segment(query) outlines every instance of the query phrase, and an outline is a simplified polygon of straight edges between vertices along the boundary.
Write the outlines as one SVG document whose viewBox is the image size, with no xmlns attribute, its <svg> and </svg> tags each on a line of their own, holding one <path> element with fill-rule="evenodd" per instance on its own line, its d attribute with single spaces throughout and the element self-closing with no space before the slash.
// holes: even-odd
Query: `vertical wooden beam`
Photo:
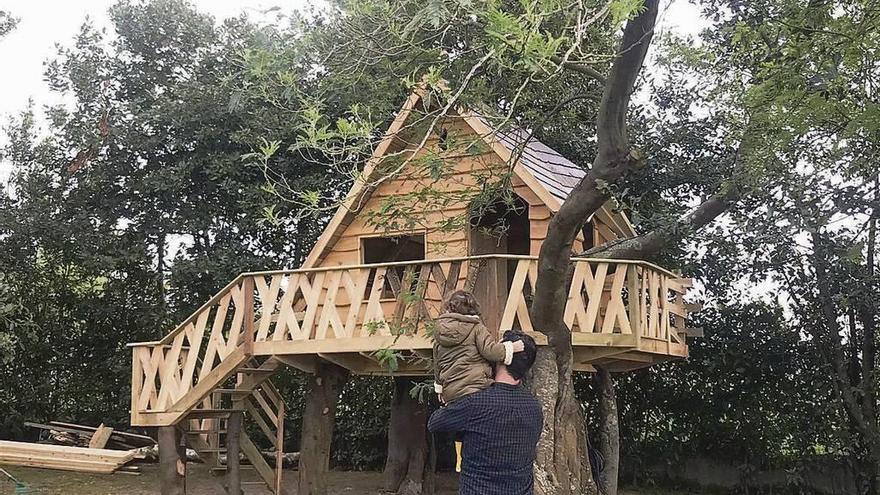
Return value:
<svg viewBox="0 0 880 495">
<path fill-rule="evenodd" d="M 329 470 L 330 450 L 335 424 L 336 407 L 339 395 L 348 377 L 348 371 L 334 364 L 319 362 L 316 366 L 316 374 L 310 377 L 303 415 L 302 434 L 298 474 L 298 495 L 325 495 L 327 491 L 326 477 Z"/>
<path fill-rule="evenodd" d="M 186 473 L 186 457 L 185 446 L 181 444 L 181 435 L 176 426 L 163 426 L 159 428 L 158 435 L 160 463 L 160 473 L 161 495 L 185 495 Z"/>
<path fill-rule="evenodd" d="M 641 305 L 641 301 L 644 296 L 639 279 L 639 272 L 640 268 L 634 264 L 630 264 L 627 268 L 628 314 L 632 330 L 635 335 L 636 345 L 638 347 L 642 333 L 646 330 L 642 324 Z"/>
<path fill-rule="evenodd" d="M 280 495 L 282 491 L 283 459 L 284 445 L 283 447 L 284 435 L 284 427 L 285 407 L 283 402 L 278 404 L 276 436 L 275 442 L 276 454 L 276 467 L 275 490 L 275 495 Z"/>
<path fill-rule="evenodd" d="M 145 374 L 138 355 L 142 350 L 138 347 L 132 347 L 132 375 L 130 401 L 130 423 L 133 425 L 140 423 L 139 406 L 140 397 L 143 387 L 145 379 Z"/>
<path fill-rule="evenodd" d="M 509 330 L 500 328 L 504 306 L 507 299 L 507 260 L 498 258 L 483 259 L 484 264 L 476 278 L 476 282 L 474 286 L 474 294 L 481 306 L 481 317 L 485 326 L 496 339 L 500 339 L 500 331 Z"/>
<path fill-rule="evenodd" d="M 226 471 L 226 489 L 228 495 L 242 495 L 241 485 L 240 462 L 241 443 L 242 413 L 237 411 L 231 413 L 227 420 L 226 445 L 227 452 Z"/>
<path fill-rule="evenodd" d="M 243 307 L 244 321 L 243 326 L 244 332 L 243 349 L 245 354 L 249 356 L 253 354 L 254 332 L 254 280 L 252 276 L 246 276 L 242 282 L 242 289 L 244 296 L 244 309 Z"/>
</svg>

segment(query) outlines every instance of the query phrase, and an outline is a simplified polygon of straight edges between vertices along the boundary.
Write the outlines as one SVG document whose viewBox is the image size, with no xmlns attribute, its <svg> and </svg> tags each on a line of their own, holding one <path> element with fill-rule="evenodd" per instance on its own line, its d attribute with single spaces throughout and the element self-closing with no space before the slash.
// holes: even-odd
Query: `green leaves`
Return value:
<svg viewBox="0 0 880 495">
<path fill-rule="evenodd" d="M 644 0 L 611 0 L 609 4 L 609 11 L 611 18 L 611 25 L 614 30 L 619 29 L 627 21 L 634 18 L 645 9 Z"/>
<path fill-rule="evenodd" d="M 388 373 L 393 373 L 397 371 L 402 357 L 401 353 L 392 349 L 380 349 L 373 353 L 374 357 L 379 360 L 380 364 L 390 372 Z"/>
</svg>

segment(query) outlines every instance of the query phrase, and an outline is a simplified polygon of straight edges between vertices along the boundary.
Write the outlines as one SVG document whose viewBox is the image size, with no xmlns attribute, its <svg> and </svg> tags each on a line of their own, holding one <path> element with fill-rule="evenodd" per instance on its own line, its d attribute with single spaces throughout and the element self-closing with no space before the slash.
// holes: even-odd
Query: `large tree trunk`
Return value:
<svg viewBox="0 0 880 495">
<path fill-rule="evenodd" d="M 570 358 L 567 372 L 560 373 L 556 353 L 551 346 L 541 346 L 539 350 L 530 381 L 530 389 L 538 397 L 544 417 L 544 426 L 538 445 L 535 466 L 535 494 L 540 495 L 592 495 L 597 493 L 596 487 L 592 480 L 588 454 L 585 421 L 579 404 L 574 394 Z"/>
<path fill-rule="evenodd" d="M 385 490 L 402 495 L 419 495 L 426 492 L 425 487 L 428 452 L 427 425 L 428 412 L 426 404 L 421 403 L 410 395 L 415 380 L 407 377 L 394 377 L 394 392 L 392 400 L 390 426 L 388 436 L 388 455 L 384 471 Z"/>
<path fill-rule="evenodd" d="M 186 491 L 186 447 L 181 441 L 182 435 L 176 426 L 163 426 L 158 428 L 159 467 L 161 490 L 161 495 L 185 495 Z"/>
<path fill-rule="evenodd" d="M 619 425 L 616 395 L 613 377 L 609 371 L 598 366 L 595 378 L 596 389 L 599 395 L 599 421 L 600 425 L 598 435 L 597 448 L 604 459 L 604 469 L 598 476 L 600 492 L 604 495 L 617 495 L 618 489 L 619 465 L 620 454 L 619 445 Z"/>
<path fill-rule="evenodd" d="M 870 493 L 876 494 L 880 485 L 880 426 L 877 422 L 874 404 L 865 402 L 863 392 L 874 385 L 873 377 L 865 380 L 857 387 L 852 386 L 847 368 L 847 362 L 839 318 L 840 314 L 834 291 L 835 287 L 834 280 L 830 277 L 831 269 L 828 258 L 832 249 L 817 227 L 811 234 L 813 253 L 811 259 L 816 279 L 816 297 L 822 319 L 807 327 L 813 335 L 830 365 L 835 392 L 841 402 L 853 427 L 864 441 L 867 458 Z M 867 326 L 869 331 L 874 331 L 873 322 Z M 866 317 L 864 319 L 874 320 L 875 316 Z"/>
<path fill-rule="evenodd" d="M 310 378 L 303 416 L 302 433 L 298 473 L 298 495 L 323 495 L 327 494 L 326 479 L 329 470 L 330 450 L 335 424 L 336 407 L 339 395 L 349 375 L 348 371 L 334 364 L 320 362 L 316 367 L 315 374 Z"/>
<path fill-rule="evenodd" d="M 628 104 L 651 41 L 658 11 L 659 0 L 646 0 L 644 9 L 626 25 L 614 62 L 607 78 L 597 118 L 597 154 L 591 169 L 574 189 L 552 218 L 540 252 L 535 293 L 530 313 L 534 327 L 548 336 L 548 346 L 540 350 L 534 373 L 532 386 L 542 405 L 545 417 L 544 431 L 539 444 L 535 468 L 536 494 L 594 494 L 597 490 L 591 476 L 585 422 L 574 393 L 571 334 L 562 317 L 567 301 L 573 243 L 588 218 L 610 199 L 609 192 L 612 185 L 618 184 L 634 170 L 644 164 L 641 155 L 630 147 L 626 127 Z"/>
</svg>

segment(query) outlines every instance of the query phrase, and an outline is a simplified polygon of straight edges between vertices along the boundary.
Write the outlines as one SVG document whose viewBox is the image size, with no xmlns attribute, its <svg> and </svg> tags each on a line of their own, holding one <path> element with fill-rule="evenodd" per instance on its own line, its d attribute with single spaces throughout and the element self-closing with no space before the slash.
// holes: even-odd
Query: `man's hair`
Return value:
<svg viewBox="0 0 880 495">
<path fill-rule="evenodd" d="M 536 343 L 532 337 L 517 330 L 509 330 L 504 333 L 502 341 L 516 342 L 521 340 L 524 345 L 524 351 L 513 353 L 513 358 L 511 364 L 506 366 L 507 370 L 515 379 L 520 380 L 525 376 L 533 365 L 536 359 L 537 349 Z"/>
<path fill-rule="evenodd" d="M 457 290 L 449 295 L 443 306 L 444 312 L 451 313 L 456 313 L 466 315 L 480 315 L 480 307 L 474 295 L 470 292 L 463 290 Z"/>
</svg>

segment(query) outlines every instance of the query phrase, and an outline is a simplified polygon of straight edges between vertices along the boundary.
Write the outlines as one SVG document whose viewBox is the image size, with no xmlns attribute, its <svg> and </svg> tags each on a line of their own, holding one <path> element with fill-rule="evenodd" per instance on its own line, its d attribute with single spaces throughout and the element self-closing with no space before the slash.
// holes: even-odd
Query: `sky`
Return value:
<svg viewBox="0 0 880 495">
<path fill-rule="evenodd" d="M 8 117 L 16 114 L 26 108 L 29 99 L 33 99 L 38 118 L 43 106 L 62 102 L 61 97 L 49 90 L 43 79 L 44 62 L 54 57 L 57 51 L 57 44 L 70 44 L 82 23 L 88 18 L 98 26 L 105 27 L 109 24 L 107 11 L 115 0 L 0 0 L 0 10 L 8 11 L 21 20 L 15 30 L 0 40 L 0 62 L 6 69 L 0 80 L 0 120 L 4 125 Z M 236 16 L 243 12 L 258 18 L 271 7 L 279 6 L 286 11 L 305 7 L 316 0 L 189 0 L 200 10 L 214 16 L 218 21 L 224 18 Z M 687 0 L 668 0 L 663 4 L 658 25 L 659 31 L 672 31 L 684 35 L 696 35 L 707 23 L 700 18 L 698 9 Z M 0 185 L 5 183 L 10 170 L 9 164 L 0 161 Z M 5 142 L 5 136 L 0 132 L 0 146 Z"/>
<path fill-rule="evenodd" d="M 7 69 L 4 77 L 0 78 L 0 116 L 4 117 L 22 110 L 27 104 L 28 98 L 33 98 L 37 107 L 58 101 L 58 97 L 50 93 L 43 80 L 43 63 L 55 55 L 57 43 L 69 44 L 82 23 L 88 18 L 100 26 L 108 25 L 107 10 L 115 0 L 0 0 L 0 10 L 11 11 L 20 21 L 17 28 L 6 37 L 0 40 L 0 60 Z M 244 12 L 257 16 L 270 7 L 281 5 L 284 10 L 300 8 L 308 4 L 308 0 L 191 0 L 199 10 L 210 13 L 218 19 L 234 16 Z M 684 34 L 696 34 L 705 23 L 701 21 L 698 10 L 686 0 L 673 0 L 667 4 L 661 14 L 660 29 L 675 31 Z"/>
</svg>

